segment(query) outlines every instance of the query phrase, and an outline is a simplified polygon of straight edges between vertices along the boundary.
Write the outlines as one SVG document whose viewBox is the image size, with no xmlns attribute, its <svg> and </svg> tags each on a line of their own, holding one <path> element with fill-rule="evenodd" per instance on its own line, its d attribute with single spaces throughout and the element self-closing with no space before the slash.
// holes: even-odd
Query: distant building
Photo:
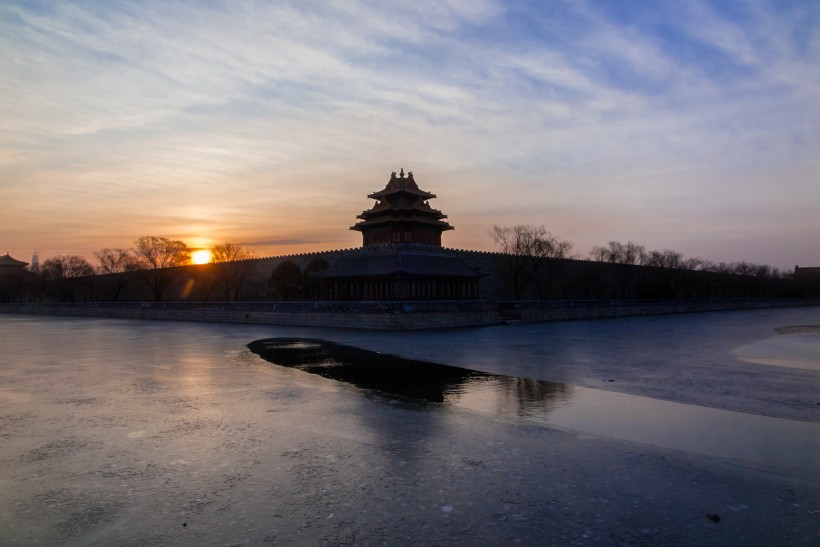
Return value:
<svg viewBox="0 0 820 547">
<path fill-rule="evenodd" d="M 795 266 L 794 275 L 794 280 L 801 292 L 805 296 L 820 296 L 820 267 L 803 267 Z"/>
<path fill-rule="evenodd" d="M 803 267 L 795 266 L 794 275 L 794 279 L 820 279 L 820 267 Z"/>
<path fill-rule="evenodd" d="M 7 251 L 6 255 L 0 256 L 0 271 L 22 270 L 29 264 L 26 262 L 17 260 L 11 257 Z"/>
<path fill-rule="evenodd" d="M 14 301 L 22 298 L 26 277 L 31 274 L 24 269 L 29 264 L 13 258 L 7 253 L 0 257 L 0 302 L 5 302 Z"/>
<path fill-rule="evenodd" d="M 350 228 L 362 232 L 363 248 L 340 257 L 320 278 L 320 297 L 325 300 L 454 300 L 479 298 L 479 280 L 482 276 L 466 264 L 457 253 L 441 248 L 441 234 L 454 228 L 445 221 L 446 215 L 430 206 L 429 201 L 437 196 L 419 188 L 410 171 L 406 176 L 402 168 L 398 176 L 394 171 L 385 188 L 367 196 L 377 201 L 374 206 L 357 216 L 362 220 Z"/>
</svg>

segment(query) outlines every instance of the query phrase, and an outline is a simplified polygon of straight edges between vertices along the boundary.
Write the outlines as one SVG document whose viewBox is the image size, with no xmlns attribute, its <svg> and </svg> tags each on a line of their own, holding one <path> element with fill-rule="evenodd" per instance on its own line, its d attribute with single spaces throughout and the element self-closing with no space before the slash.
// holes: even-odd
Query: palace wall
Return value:
<svg viewBox="0 0 820 547">
<path fill-rule="evenodd" d="M 635 299 L 782 298 L 820 296 L 817 285 L 798 283 L 790 279 L 777 279 L 677 269 L 615 264 L 569 259 L 543 259 L 538 262 L 537 273 L 517 297 L 508 268 L 509 257 L 500 253 L 450 249 L 440 250 L 458 255 L 468 266 L 481 273 L 479 298 L 486 301 L 620 300 Z M 145 302 L 154 300 L 153 294 L 144 278 L 144 271 L 125 274 L 110 274 L 49 282 L 38 285 L 29 283 L 22 296 L 11 300 L 44 302 L 55 301 L 94 302 L 118 301 L 123 302 Z M 232 267 L 242 268 L 246 275 L 239 294 L 239 301 L 271 301 L 266 288 L 272 272 L 280 264 L 289 260 L 294 262 L 303 270 L 316 258 L 331 264 L 345 253 L 358 249 L 349 249 L 260 258 L 231 263 Z M 232 294 L 228 298 L 215 277 L 217 264 L 176 267 L 174 278 L 163 295 L 163 302 L 213 302 L 233 300 Z"/>
</svg>

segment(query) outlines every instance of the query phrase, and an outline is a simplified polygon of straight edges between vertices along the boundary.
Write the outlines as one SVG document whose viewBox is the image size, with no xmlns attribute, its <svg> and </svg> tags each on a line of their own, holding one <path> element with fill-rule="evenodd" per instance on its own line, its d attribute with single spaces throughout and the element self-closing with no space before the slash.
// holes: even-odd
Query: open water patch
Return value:
<svg viewBox="0 0 820 547">
<path fill-rule="evenodd" d="M 595 436 L 608 437 L 666 448 L 749 462 L 768 470 L 820 482 L 820 424 L 736 412 L 545 381 L 487 373 L 441 364 L 398 357 L 317 339 L 293 338 L 274 338 L 255 341 L 247 345 L 252 352 L 274 364 L 297 369 L 392 396 L 433 403 L 496 416 L 515 416 L 526 421 Z"/>
<path fill-rule="evenodd" d="M 505 403 L 506 411 L 521 415 L 529 415 L 543 412 L 552 406 L 567 401 L 571 387 L 564 384 L 546 381 L 525 379 L 476 371 L 453 366 L 399 357 L 317 339 L 289 338 L 256 340 L 248 345 L 251 351 L 271 363 L 299 370 L 393 396 L 435 403 L 458 404 L 467 398 L 475 402 L 482 401 L 487 394 L 497 401 L 497 394 L 504 394 L 500 401 Z"/>
</svg>

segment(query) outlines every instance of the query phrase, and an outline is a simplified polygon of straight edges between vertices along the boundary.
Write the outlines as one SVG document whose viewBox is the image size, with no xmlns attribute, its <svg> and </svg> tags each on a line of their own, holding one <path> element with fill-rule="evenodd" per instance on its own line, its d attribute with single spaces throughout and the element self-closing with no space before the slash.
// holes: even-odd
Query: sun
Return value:
<svg viewBox="0 0 820 547">
<path fill-rule="evenodd" d="M 206 249 L 200 249 L 192 252 L 191 257 L 191 262 L 194 264 L 206 264 L 210 262 L 212 258 L 210 250 Z"/>
</svg>

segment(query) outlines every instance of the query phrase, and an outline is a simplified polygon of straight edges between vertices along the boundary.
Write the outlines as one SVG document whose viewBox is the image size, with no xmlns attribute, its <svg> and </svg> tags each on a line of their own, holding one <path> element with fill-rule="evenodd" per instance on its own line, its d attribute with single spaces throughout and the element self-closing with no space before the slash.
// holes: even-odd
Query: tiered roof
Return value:
<svg viewBox="0 0 820 547">
<path fill-rule="evenodd" d="M 454 228 L 444 220 L 447 216 L 429 205 L 428 200 L 436 198 L 435 194 L 421 190 L 415 181 L 412 172 L 404 173 L 403 168 L 398 176 L 394 171 L 385 189 L 369 194 L 368 198 L 376 200 L 376 204 L 370 209 L 364 211 L 356 217 L 362 220 L 350 228 L 362 232 L 390 227 L 390 225 L 402 225 L 403 227 L 422 228 L 440 233 Z"/>
</svg>

